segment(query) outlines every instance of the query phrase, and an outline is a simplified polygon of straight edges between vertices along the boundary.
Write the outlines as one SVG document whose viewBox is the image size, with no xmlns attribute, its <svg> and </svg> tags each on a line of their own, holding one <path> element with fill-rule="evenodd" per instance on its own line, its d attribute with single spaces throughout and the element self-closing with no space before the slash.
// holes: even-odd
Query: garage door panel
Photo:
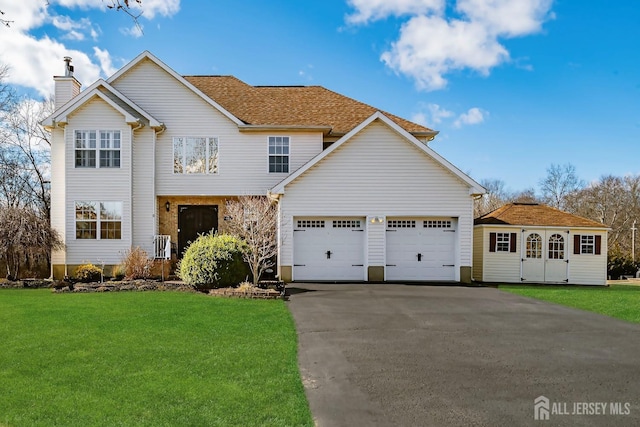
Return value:
<svg viewBox="0 0 640 427">
<path fill-rule="evenodd" d="M 390 219 L 387 223 L 387 251 L 386 280 L 455 280 L 455 247 L 456 237 L 455 230 L 456 222 L 454 218 L 436 219 Z"/>
<path fill-rule="evenodd" d="M 294 280 L 319 281 L 328 280 L 333 281 L 364 280 L 364 249 L 365 237 L 364 228 L 365 222 L 363 218 L 317 218 L 313 219 L 303 218 L 295 219 L 294 237 Z"/>
</svg>

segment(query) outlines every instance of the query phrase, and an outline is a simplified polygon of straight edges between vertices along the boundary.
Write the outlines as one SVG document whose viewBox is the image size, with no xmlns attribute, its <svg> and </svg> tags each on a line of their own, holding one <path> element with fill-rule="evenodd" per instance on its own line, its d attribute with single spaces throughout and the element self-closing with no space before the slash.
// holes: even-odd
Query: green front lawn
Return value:
<svg viewBox="0 0 640 427">
<path fill-rule="evenodd" d="M 568 286 L 535 286 L 501 285 L 499 289 L 521 295 L 598 313 L 640 324 L 640 287 L 636 286 L 616 285 L 608 287 Z"/>
<path fill-rule="evenodd" d="M 194 426 L 313 425 L 297 365 L 297 340 L 293 321 L 283 301 L 220 299 L 198 294 L 171 292 L 123 292 L 108 294 L 53 294 L 48 290 L 0 290 L 0 426 L 125 426 L 136 425 L 163 426 L 190 425 Z"/>
</svg>

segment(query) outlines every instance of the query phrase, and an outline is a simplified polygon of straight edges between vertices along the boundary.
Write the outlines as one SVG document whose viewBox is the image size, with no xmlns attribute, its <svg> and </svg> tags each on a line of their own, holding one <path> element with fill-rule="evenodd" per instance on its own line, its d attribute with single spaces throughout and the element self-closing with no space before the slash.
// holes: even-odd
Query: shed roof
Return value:
<svg viewBox="0 0 640 427">
<path fill-rule="evenodd" d="M 251 125 L 296 126 L 314 126 L 331 128 L 330 135 L 341 136 L 349 132 L 377 111 L 374 107 L 337 93 L 320 86 L 252 86 L 232 76 L 182 76 L 190 83 L 202 92 L 245 123 Z M 416 136 L 431 136 L 437 134 L 436 131 L 385 112 L 383 113 L 408 132 Z"/>
<path fill-rule="evenodd" d="M 509 203 L 493 211 L 475 219 L 474 224 L 478 225 L 482 224 L 499 225 L 532 226 L 548 226 L 579 227 L 608 228 L 604 224 L 556 209 L 542 204 L 532 203 Z"/>
</svg>

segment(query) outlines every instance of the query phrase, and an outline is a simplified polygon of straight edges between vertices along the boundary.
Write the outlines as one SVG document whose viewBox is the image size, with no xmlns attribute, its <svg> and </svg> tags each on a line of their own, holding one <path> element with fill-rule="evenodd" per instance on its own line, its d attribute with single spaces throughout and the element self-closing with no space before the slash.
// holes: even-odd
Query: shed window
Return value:
<svg viewBox="0 0 640 427">
<path fill-rule="evenodd" d="M 548 249 L 548 259 L 552 259 L 563 260 L 564 258 L 564 238 L 559 234 L 554 234 L 549 238 Z"/>
<path fill-rule="evenodd" d="M 489 233 L 489 252 L 505 252 L 516 253 L 516 233 L 494 232 Z"/>
<path fill-rule="evenodd" d="M 542 258 L 542 248 L 543 244 L 542 239 L 540 235 L 536 233 L 532 233 L 527 237 L 526 244 L 526 258 L 533 258 L 538 259 Z"/>
</svg>

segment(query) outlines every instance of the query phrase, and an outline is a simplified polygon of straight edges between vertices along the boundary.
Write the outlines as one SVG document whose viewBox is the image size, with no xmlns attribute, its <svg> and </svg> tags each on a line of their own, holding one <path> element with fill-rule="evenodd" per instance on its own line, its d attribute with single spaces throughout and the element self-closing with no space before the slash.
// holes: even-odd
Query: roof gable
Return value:
<svg viewBox="0 0 640 427">
<path fill-rule="evenodd" d="M 106 82 L 111 83 L 121 78 L 130 70 L 143 61 L 147 60 L 152 62 L 170 75 L 183 85 L 193 92 L 207 103 L 219 111 L 233 122 L 239 126 L 243 124 L 243 122 L 221 105 L 213 99 L 205 94 L 199 89 L 192 84 L 155 56 L 148 51 L 144 51 L 110 77 Z"/>
<path fill-rule="evenodd" d="M 458 169 L 426 145 L 422 143 L 409 133 L 381 112 L 376 112 L 361 123 L 340 139 L 290 175 L 269 191 L 273 194 L 284 194 L 286 186 L 295 180 L 347 142 L 353 137 L 376 120 L 380 121 L 402 136 L 408 143 L 412 144 L 429 156 L 463 182 L 469 186 L 470 194 L 484 194 L 486 191 L 483 187 Z"/>
<path fill-rule="evenodd" d="M 96 97 L 100 98 L 113 108 L 124 116 L 127 123 L 144 123 L 154 128 L 162 128 L 163 124 L 136 104 L 103 80 L 100 79 L 62 106 L 48 117 L 42 121 L 42 125 L 46 127 L 51 127 L 58 123 L 67 123 L 67 117 Z"/>
<path fill-rule="evenodd" d="M 531 203 L 509 203 L 474 220 L 474 225 L 502 225 L 525 226 L 550 226 L 575 227 L 608 228 L 606 225 L 541 204 Z"/>
</svg>

